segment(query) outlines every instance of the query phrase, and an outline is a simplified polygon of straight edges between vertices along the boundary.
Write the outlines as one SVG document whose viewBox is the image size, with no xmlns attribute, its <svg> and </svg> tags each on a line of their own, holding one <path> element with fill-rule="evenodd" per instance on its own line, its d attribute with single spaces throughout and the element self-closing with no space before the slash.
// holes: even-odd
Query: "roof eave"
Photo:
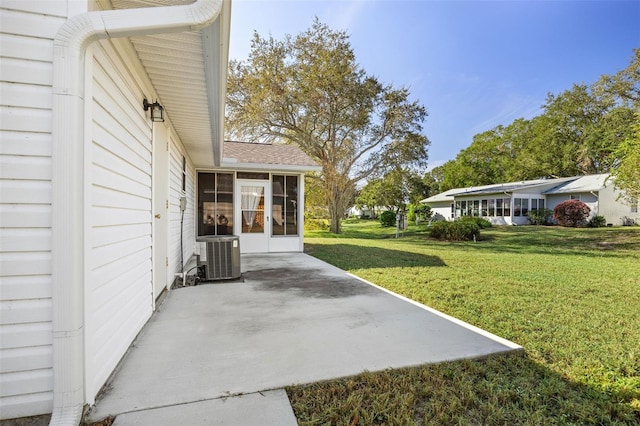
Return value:
<svg viewBox="0 0 640 426">
<path fill-rule="evenodd" d="M 223 161 L 219 168 L 226 170 L 270 171 L 273 172 L 296 172 L 300 173 L 311 172 L 318 172 L 322 170 L 321 166 L 305 165 L 296 165 L 274 164 L 269 164 L 247 163 L 228 161 Z"/>
</svg>

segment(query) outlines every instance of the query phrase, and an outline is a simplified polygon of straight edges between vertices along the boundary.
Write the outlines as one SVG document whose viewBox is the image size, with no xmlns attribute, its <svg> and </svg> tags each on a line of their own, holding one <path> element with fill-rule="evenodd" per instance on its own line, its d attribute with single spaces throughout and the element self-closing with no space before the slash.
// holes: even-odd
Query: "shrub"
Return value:
<svg viewBox="0 0 640 426">
<path fill-rule="evenodd" d="M 417 216 L 420 220 L 426 221 L 432 218 L 432 212 L 431 207 L 428 206 L 424 204 L 420 203 L 415 208 L 415 212 Z"/>
<path fill-rule="evenodd" d="M 544 208 L 542 209 L 532 209 L 530 212 L 529 210 L 528 219 L 531 225 L 551 225 L 552 223 L 553 211 L 549 209 Z"/>
<path fill-rule="evenodd" d="M 321 219 L 305 218 L 304 225 L 304 231 L 325 230 L 329 230 L 329 221 L 326 219 Z"/>
<path fill-rule="evenodd" d="M 554 209 L 553 217 L 561 226 L 574 227 L 584 226 L 586 224 L 586 220 L 590 212 L 590 208 L 584 203 L 578 200 L 567 200 L 557 205 Z"/>
<path fill-rule="evenodd" d="M 492 227 L 492 225 L 490 221 L 486 219 L 479 217 L 464 216 L 459 219 L 460 222 L 466 222 L 475 223 L 480 229 L 484 229 Z"/>
<path fill-rule="evenodd" d="M 395 226 L 396 224 L 396 213 L 392 211 L 384 211 L 379 217 L 380 223 L 381 221 L 382 226 Z"/>
<path fill-rule="evenodd" d="M 455 241 L 473 240 L 475 238 L 479 237 L 480 229 L 476 223 L 472 221 L 458 221 L 454 222 L 438 221 L 431 226 L 430 231 L 432 237 L 440 240 Z"/>
<path fill-rule="evenodd" d="M 410 206 L 409 204 L 409 209 L 407 218 L 409 222 L 415 222 L 416 218 L 415 207 L 412 203 Z"/>
<path fill-rule="evenodd" d="M 598 215 L 593 217 L 589 220 L 588 225 L 590 227 L 596 228 L 601 227 L 606 227 L 607 223 L 606 224 L 606 219 L 602 216 Z"/>
</svg>

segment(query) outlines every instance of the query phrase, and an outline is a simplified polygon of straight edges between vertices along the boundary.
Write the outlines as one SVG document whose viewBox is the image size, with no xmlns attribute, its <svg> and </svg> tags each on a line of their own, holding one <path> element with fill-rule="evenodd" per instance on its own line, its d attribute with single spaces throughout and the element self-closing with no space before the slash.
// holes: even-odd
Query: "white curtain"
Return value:
<svg viewBox="0 0 640 426">
<path fill-rule="evenodd" d="M 246 225 L 251 229 L 257 214 L 258 207 L 263 196 L 264 188 L 260 186 L 242 186 L 241 191 L 241 205 L 242 215 Z"/>
</svg>

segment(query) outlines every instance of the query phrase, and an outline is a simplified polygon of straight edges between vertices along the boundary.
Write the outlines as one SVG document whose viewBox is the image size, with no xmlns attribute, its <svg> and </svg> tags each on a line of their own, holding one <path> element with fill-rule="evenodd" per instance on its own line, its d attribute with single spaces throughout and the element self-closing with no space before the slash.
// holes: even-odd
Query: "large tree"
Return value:
<svg viewBox="0 0 640 426">
<path fill-rule="evenodd" d="M 231 138 L 263 142 L 278 142 L 296 144 L 322 166 L 321 181 L 333 232 L 340 233 L 342 216 L 352 200 L 358 182 L 372 175 L 382 175 L 385 171 L 398 166 L 426 166 L 428 140 L 422 133 L 422 124 L 427 114 L 425 108 L 416 101 L 411 101 L 407 88 L 396 88 L 381 83 L 358 65 L 347 35 L 344 31 L 334 31 L 316 19 L 308 30 L 294 37 L 288 36 L 278 41 L 272 37 L 264 38 L 254 32 L 250 55 L 246 61 L 231 61 L 228 84 L 227 129 Z"/>
<path fill-rule="evenodd" d="M 640 48 L 636 48 L 629 66 L 611 76 L 602 76 L 594 89 L 602 96 L 610 96 L 617 100 L 619 105 L 624 106 L 633 111 L 633 114 L 629 131 L 613 153 L 613 167 L 612 174 L 616 187 L 622 190 L 623 196 L 629 203 L 637 203 L 640 198 Z"/>
<path fill-rule="evenodd" d="M 635 115 L 636 120 L 632 127 L 630 135 L 618 147 L 615 153 L 616 159 L 616 164 L 612 172 L 614 179 L 615 186 L 621 190 L 623 198 L 631 205 L 638 205 L 640 198 L 640 112 Z"/>
<path fill-rule="evenodd" d="M 416 203 L 425 198 L 427 189 L 419 173 L 413 170 L 398 167 L 390 171 L 381 177 L 370 180 L 360 191 L 355 201 L 359 207 L 365 206 L 371 209 L 374 214 L 377 207 L 385 207 L 390 210 L 399 211 L 404 211 L 407 205 L 411 203 Z"/>
<path fill-rule="evenodd" d="M 608 96 L 614 98 L 617 103 L 633 108 L 637 111 L 640 106 L 640 48 L 635 48 L 629 65 L 625 68 L 612 75 L 603 75 L 594 86 L 594 91 L 600 96 Z"/>
</svg>

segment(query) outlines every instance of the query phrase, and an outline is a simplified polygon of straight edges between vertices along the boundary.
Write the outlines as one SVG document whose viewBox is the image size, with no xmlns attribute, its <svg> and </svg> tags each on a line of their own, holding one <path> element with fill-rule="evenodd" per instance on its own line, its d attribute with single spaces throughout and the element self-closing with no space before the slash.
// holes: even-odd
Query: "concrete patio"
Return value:
<svg viewBox="0 0 640 426">
<path fill-rule="evenodd" d="M 519 350 L 519 346 L 365 282 L 317 259 L 301 253 L 242 255 L 242 279 L 238 282 L 220 282 L 173 290 L 140 334 L 89 415 L 89 420 L 95 421 L 116 414 L 116 424 L 164 424 L 295 425 L 296 421 L 283 388 L 288 385 L 308 383 L 357 374 L 365 370 L 372 371 L 483 356 L 504 351 Z"/>
</svg>

